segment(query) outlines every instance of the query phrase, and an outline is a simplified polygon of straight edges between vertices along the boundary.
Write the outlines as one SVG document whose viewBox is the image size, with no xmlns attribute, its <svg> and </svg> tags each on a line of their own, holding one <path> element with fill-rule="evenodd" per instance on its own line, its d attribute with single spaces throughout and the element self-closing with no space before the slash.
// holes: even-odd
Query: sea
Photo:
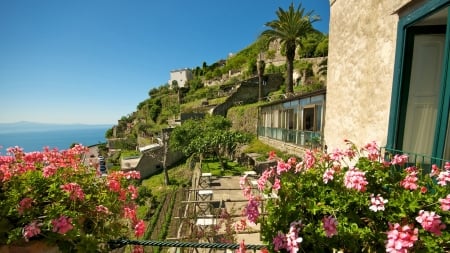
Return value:
<svg viewBox="0 0 450 253">
<path fill-rule="evenodd" d="M 69 148 L 74 143 L 78 143 L 87 146 L 95 145 L 106 142 L 105 134 L 109 127 L 95 127 L 97 128 L 75 129 L 51 129 L 49 130 L 41 129 L 37 131 L 30 130 L 26 131 L 0 133 L 0 155 L 5 155 L 7 148 L 17 146 L 23 148 L 25 152 L 42 151 L 44 147 L 48 147 L 51 149 L 56 148 L 59 150 L 64 150 Z"/>
</svg>

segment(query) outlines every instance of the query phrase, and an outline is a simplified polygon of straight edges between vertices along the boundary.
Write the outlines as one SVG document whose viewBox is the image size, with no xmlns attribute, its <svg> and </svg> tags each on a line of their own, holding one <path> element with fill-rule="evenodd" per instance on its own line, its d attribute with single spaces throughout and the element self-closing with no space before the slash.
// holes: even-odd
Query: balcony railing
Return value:
<svg viewBox="0 0 450 253">
<path fill-rule="evenodd" d="M 193 252 L 191 251 L 199 252 L 198 248 L 199 249 L 210 249 L 209 252 L 216 252 L 220 251 L 227 252 L 227 250 L 235 250 L 239 249 L 240 245 L 239 244 L 225 243 L 212 243 L 190 242 L 182 242 L 164 241 L 134 240 L 130 240 L 124 239 L 122 240 L 110 241 L 109 243 L 112 248 L 121 248 L 128 245 L 140 245 L 145 247 L 154 246 L 164 248 L 187 248 L 188 252 Z M 246 250 L 253 250 L 254 253 L 256 250 L 267 249 L 267 245 L 262 245 L 246 244 L 245 246 Z M 182 253 L 186 251 L 181 250 Z M 179 250 L 175 252 L 180 252 Z"/>
<path fill-rule="evenodd" d="M 294 130 L 279 128 L 266 127 L 258 126 L 258 136 L 268 137 L 269 138 L 274 139 L 288 143 L 291 143 L 295 145 L 300 146 L 311 148 L 318 146 L 322 141 L 322 136 L 321 132 L 312 131 Z"/>
<path fill-rule="evenodd" d="M 445 159 L 431 156 L 430 155 L 407 152 L 401 150 L 384 147 L 382 147 L 381 150 L 381 154 L 383 154 L 386 160 L 391 160 L 392 157 L 397 154 L 404 154 L 408 156 L 408 165 L 411 166 L 413 165 L 418 166 L 422 168 L 427 172 L 429 172 L 431 168 L 431 165 L 435 164 L 439 167 L 442 167 L 445 163 L 450 161 Z"/>
</svg>

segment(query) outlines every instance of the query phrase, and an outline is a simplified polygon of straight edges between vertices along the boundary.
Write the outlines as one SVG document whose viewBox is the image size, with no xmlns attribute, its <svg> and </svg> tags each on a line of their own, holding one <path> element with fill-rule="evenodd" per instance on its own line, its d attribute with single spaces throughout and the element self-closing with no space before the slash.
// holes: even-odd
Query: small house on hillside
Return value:
<svg viewBox="0 0 450 253">
<path fill-rule="evenodd" d="M 411 158 L 429 162 L 431 158 L 450 160 L 450 70 L 450 18 L 449 14 L 450 0 L 330 0 L 330 16 L 326 111 L 324 133 L 325 143 L 330 150 L 344 145 L 343 139 L 353 140 L 359 147 L 373 140 L 388 150 L 396 150 L 409 153 Z"/>
<path fill-rule="evenodd" d="M 171 86 L 175 83 L 177 84 L 179 88 L 185 88 L 187 84 L 188 81 L 193 79 L 193 75 L 191 70 L 186 68 L 184 69 L 182 69 L 170 71 L 170 79 L 168 82 L 170 88 L 174 88 Z"/>
</svg>

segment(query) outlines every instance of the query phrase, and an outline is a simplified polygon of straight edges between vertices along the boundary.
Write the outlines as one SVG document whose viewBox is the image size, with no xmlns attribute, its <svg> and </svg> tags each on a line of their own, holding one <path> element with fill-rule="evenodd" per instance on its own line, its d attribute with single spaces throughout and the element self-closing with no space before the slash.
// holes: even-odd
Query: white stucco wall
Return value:
<svg viewBox="0 0 450 253">
<path fill-rule="evenodd" d="M 185 87 L 187 81 L 191 80 L 192 78 L 192 73 L 190 69 L 182 69 L 180 70 L 174 70 L 170 72 L 170 76 L 169 85 L 171 86 L 173 81 L 177 81 L 178 85 L 178 87 L 182 88 Z"/>
<path fill-rule="evenodd" d="M 325 143 L 330 151 L 337 147 L 344 147 L 344 139 L 353 140 L 359 147 L 371 141 L 375 141 L 382 146 L 386 144 L 392 85 L 393 80 L 396 40 L 398 16 L 394 11 L 411 0 L 331 0 L 329 39 L 326 114 L 324 131 Z"/>
</svg>

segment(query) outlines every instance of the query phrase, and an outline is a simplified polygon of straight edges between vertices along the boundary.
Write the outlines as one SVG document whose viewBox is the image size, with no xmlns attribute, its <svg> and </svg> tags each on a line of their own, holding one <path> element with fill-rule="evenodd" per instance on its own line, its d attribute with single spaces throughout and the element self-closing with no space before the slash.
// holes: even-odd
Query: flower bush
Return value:
<svg viewBox="0 0 450 253">
<path fill-rule="evenodd" d="M 132 236 L 139 237 L 144 234 L 145 223 L 137 218 L 135 201 L 138 196 L 135 183 L 140 176 L 137 171 L 123 172 L 111 172 L 106 176 L 102 176 L 95 168 L 84 165 L 82 159 L 88 148 L 76 144 L 73 148 L 61 151 L 45 149 L 41 152 L 24 153 L 20 147 L 9 148 L 5 155 L 0 156 L 0 244 L 20 244 L 32 240 L 42 240 L 51 244 L 57 245 L 62 252 L 108 252 L 108 240 Z"/>
<path fill-rule="evenodd" d="M 445 162 L 440 169 L 434 164 L 428 171 L 416 164 L 410 164 L 406 155 L 381 155 L 379 147 L 374 141 L 359 149 L 350 141 L 346 141 L 347 146 L 346 150 L 335 150 L 331 153 L 308 150 L 301 162 L 292 157 L 287 161 L 278 160 L 278 166 L 267 169 L 258 180 L 259 194 L 249 191 L 244 177 L 240 183 L 249 201 L 246 212 L 249 221 L 254 223 L 261 222 L 261 232 L 263 240 L 270 244 L 271 250 L 289 252 L 330 252 L 336 249 L 345 252 L 450 252 L 450 234 L 449 230 L 450 214 L 450 162 Z"/>
</svg>

